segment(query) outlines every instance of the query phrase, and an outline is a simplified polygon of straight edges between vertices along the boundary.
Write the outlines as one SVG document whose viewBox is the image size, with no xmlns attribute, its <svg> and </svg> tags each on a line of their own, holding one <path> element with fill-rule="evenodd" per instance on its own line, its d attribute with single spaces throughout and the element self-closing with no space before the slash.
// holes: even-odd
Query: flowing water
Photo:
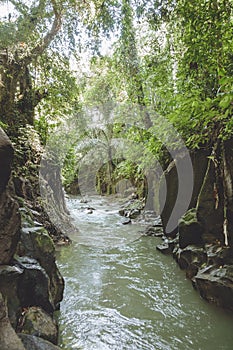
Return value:
<svg viewBox="0 0 233 350">
<path fill-rule="evenodd" d="M 143 221 L 134 224 L 122 225 L 122 218 L 118 215 L 119 203 L 111 198 L 95 197 L 88 204 L 96 209 L 90 214 L 84 207 L 88 205 L 80 203 L 80 197 L 68 199 L 68 205 L 75 222 L 80 230 L 80 234 L 72 236 L 73 244 L 58 251 L 58 264 L 65 279 L 66 287 L 59 317 L 61 333 L 60 346 L 67 350 L 79 349 L 90 350 L 217 350 L 233 350 L 233 316 L 224 311 L 206 303 L 191 286 L 191 282 L 185 278 L 185 273 L 181 271 L 172 258 L 159 253 L 156 249 L 156 244 L 160 243 L 160 238 L 141 236 L 141 232 L 146 228 Z"/>
</svg>

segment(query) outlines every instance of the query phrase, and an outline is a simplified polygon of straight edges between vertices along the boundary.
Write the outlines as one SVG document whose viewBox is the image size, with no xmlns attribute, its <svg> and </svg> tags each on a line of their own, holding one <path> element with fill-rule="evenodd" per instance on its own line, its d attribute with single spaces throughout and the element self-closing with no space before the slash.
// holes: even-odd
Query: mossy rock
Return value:
<svg viewBox="0 0 233 350">
<path fill-rule="evenodd" d="M 21 221 L 22 227 L 31 227 L 35 226 L 32 214 L 24 205 L 22 198 L 21 201 L 20 205 L 22 205 L 23 206 L 19 208 L 19 210 L 21 217 Z"/>
<path fill-rule="evenodd" d="M 21 333 L 37 336 L 49 341 L 54 344 L 56 344 L 58 339 L 58 330 L 57 325 L 50 315 L 49 315 L 39 307 L 30 307 L 24 312 L 23 321 L 23 325 L 21 329 Z"/>
<path fill-rule="evenodd" d="M 49 256 L 50 256 L 50 260 L 54 260 L 55 248 L 54 244 L 46 229 L 40 226 L 36 226 L 34 227 L 25 227 L 21 229 L 21 243 L 22 247 L 20 247 L 24 249 L 24 254 L 32 257 L 36 259 L 40 259 L 44 256 L 48 257 Z"/>
<path fill-rule="evenodd" d="M 203 245 L 202 234 L 203 232 L 202 227 L 200 223 L 197 218 L 197 216 L 196 209 L 190 209 L 183 215 L 179 221 L 178 229 L 179 235 L 179 245 L 182 249 L 189 245 Z"/>
</svg>

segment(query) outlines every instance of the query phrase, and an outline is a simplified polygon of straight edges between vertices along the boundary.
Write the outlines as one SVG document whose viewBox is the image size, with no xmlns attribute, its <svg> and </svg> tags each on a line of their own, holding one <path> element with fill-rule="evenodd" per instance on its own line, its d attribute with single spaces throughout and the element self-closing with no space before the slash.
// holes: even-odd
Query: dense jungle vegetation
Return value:
<svg viewBox="0 0 233 350">
<path fill-rule="evenodd" d="M 186 0 L 146 1 L 142 0 L 102 1 L 55 0 L 9 1 L 1 1 L 0 44 L 0 109 L 1 126 L 15 143 L 20 167 L 19 172 L 23 175 L 30 175 L 30 158 L 29 145 L 35 142 L 40 149 L 47 144 L 50 136 L 58 127 L 65 129 L 71 118 L 76 123 L 73 133 L 62 152 L 63 181 L 67 189 L 77 176 L 78 162 L 97 145 L 102 144 L 102 151 L 109 155 L 107 164 L 111 182 L 124 177 L 135 183 L 142 181 L 142 169 L 154 157 L 164 163 L 164 140 L 176 148 L 175 139 L 170 137 L 169 125 L 173 125 L 179 136 L 189 149 L 204 148 L 232 137 L 233 129 L 232 111 L 233 107 L 233 67 L 232 12 L 233 2 L 229 0 L 198 0 L 194 2 Z M 140 160 L 134 160 L 130 147 L 124 151 L 124 157 L 116 153 L 112 157 L 110 141 L 118 138 L 130 140 L 140 147 Z M 93 115 L 101 117 L 99 123 L 93 122 Z M 88 161 L 96 161 L 94 155 Z M 65 143 L 66 135 L 61 143 Z"/>
</svg>

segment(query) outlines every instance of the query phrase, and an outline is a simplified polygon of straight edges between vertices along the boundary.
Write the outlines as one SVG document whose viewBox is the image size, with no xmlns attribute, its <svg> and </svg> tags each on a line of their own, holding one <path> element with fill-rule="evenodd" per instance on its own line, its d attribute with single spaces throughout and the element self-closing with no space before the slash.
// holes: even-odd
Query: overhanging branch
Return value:
<svg viewBox="0 0 233 350">
<path fill-rule="evenodd" d="M 55 17 L 51 28 L 45 35 L 42 39 L 40 43 L 35 47 L 32 50 L 29 56 L 28 56 L 24 59 L 24 63 L 29 64 L 32 60 L 32 59 L 37 57 L 43 54 L 43 53 L 48 47 L 62 27 L 62 10 L 58 9 L 58 7 L 56 1 L 52 0 L 51 2 L 53 9 Z"/>
</svg>

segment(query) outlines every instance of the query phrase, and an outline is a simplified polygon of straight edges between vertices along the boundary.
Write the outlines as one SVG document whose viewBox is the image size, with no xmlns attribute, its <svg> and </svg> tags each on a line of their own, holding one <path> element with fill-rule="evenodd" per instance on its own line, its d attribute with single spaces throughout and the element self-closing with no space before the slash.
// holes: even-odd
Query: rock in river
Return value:
<svg viewBox="0 0 233 350">
<path fill-rule="evenodd" d="M 61 350 L 61 348 L 43 339 L 36 336 L 29 335 L 23 334 L 18 334 L 23 343 L 26 350 Z M 7 349 L 9 350 L 9 348 Z"/>
<path fill-rule="evenodd" d="M 58 340 L 58 330 L 57 325 L 50 315 L 49 315 L 40 308 L 38 307 L 30 307 L 30 308 L 23 310 L 20 321 L 21 324 L 20 331 L 22 333 L 30 335 L 34 335 L 42 338 L 54 344 L 56 344 Z"/>
<path fill-rule="evenodd" d="M 201 269 L 193 279 L 193 284 L 195 288 L 199 291 L 201 296 L 208 301 L 222 307 L 233 311 L 233 265 L 225 265 L 220 267 L 218 266 L 213 267 L 209 266 L 207 268 Z"/>
</svg>

